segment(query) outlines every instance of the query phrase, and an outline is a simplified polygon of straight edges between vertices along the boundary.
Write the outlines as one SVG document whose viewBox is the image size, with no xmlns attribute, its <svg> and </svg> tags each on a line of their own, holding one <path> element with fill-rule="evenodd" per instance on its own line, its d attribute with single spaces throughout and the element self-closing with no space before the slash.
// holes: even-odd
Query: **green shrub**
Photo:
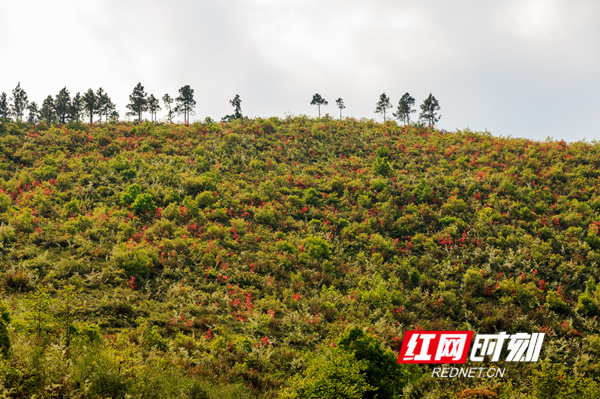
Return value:
<svg viewBox="0 0 600 399">
<path fill-rule="evenodd" d="M 119 246 L 114 249 L 110 260 L 118 267 L 124 270 L 127 276 L 132 276 L 137 280 L 145 281 L 148 277 L 153 264 L 153 254 L 147 249 L 141 246 L 138 246 L 134 248 L 128 248 L 124 246 Z"/>
<path fill-rule="evenodd" d="M 0 299 L 0 353 L 7 357 L 11 348 L 10 335 L 9 337 L 8 326 L 11 320 L 7 305 Z"/>
<path fill-rule="evenodd" d="M 80 202 L 76 199 L 78 198 L 74 198 L 69 201 L 69 202 L 65 204 L 63 208 L 65 213 L 70 216 L 78 215 L 81 211 L 80 206 Z"/>
<path fill-rule="evenodd" d="M 214 203 L 215 202 L 215 198 L 212 191 L 204 191 L 196 196 L 196 200 L 199 207 L 204 208 L 208 207 Z"/>
<path fill-rule="evenodd" d="M 91 346 L 89 347 L 83 347 L 81 351 L 73 360 L 73 378 L 79 384 L 86 387 L 87 394 L 91 397 L 98 398 L 126 398 L 131 386 L 133 380 L 121 371 L 123 360 L 107 350 L 97 346 Z"/>
<path fill-rule="evenodd" d="M 203 191 L 214 191 L 216 188 L 216 179 L 212 173 L 207 172 L 202 175 L 198 177 L 191 177 L 185 178 L 182 184 L 183 188 L 187 194 L 193 195 L 197 195 Z"/>
<path fill-rule="evenodd" d="M 154 212 L 156 208 L 151 194 L 147 193 L 144 193 L 137 196 L 132 206 L 132 208 L 136 214 L 140 215 L 141 214 Z"/>
<path fill-rule="evenodd" d="M 314 188 L 311 188 L 304 190 L 303 197 L 303 199 L 305 203 L 313 205 L 317 203 L 319 199 L 319 194 Z M 287 200 L 290 200 L 289 196 Z"/>
<path fill-rule="evenodd" d="M 311 359 L 306 370 L 292 380 L 291 387 L 279 396 L 283 399 L 363 399 L 366 392 L 374 392 L 374 387 L 368 384 L 365 372 L 366 364 L 357 360 L 353 354 L 334 347 L 324 355 Z"/>
<path fill-rule="evenodd" d="M 304 241 L 305 253 L 309 255 L 313 259 L 319 260 L 324 259 L 329 259 L 331 254 L 329 246 L 325 240 L 319 237 L 313 236 L 305 239 Z"/>
<path fill-rule="evenodd" d="M 556 292 L 551 291 L 547 293 L 546 298 L 547 305 L 549 309 L 558 313 L 567 314 L 570 312 L 570 309 L 566 302 L 558 296 Z M 587 306 L 584 312 L 586 313 L 591 309 Z M 581 302 L 586 302 L 584 298 Z"/>
<path fill-rule="evenodd" d="M 339 347 L 347 352 L 352 353 L 356 360 L 365 364 L 364 372 L 366 377 L 366 382 L 373 388 L 364 392 L 364 398 L 393 398 L 400 395 L 405 384 L 408 382 L 409 374 L 403 367 L 397 363 L 397 356 L 391 351 L 383 348 L 379 339 L 366 333 L 360 327 L 350 327 L 342 336 L 338 341 Z"/>
<path fill-rule="evenodd" d="M 392 169 L 387 160 L 387 158 L 383 158 L 377 157 L 373 163 L 372 167 L 373 173 L 379 175 L 383 176 L 387 176 L 391 173 Z"/>
<path fill-rule="evenodd" d="M 176 203 L 172 202 L 174 203 L 170 203 L 167 207 L 163 209 L 162 214 L 165 217 L 170 220 L 177 220 L 180 216 L 180 206 Z"/>
<path fill-rule="evenodd" d="M 5 193 L 1 192 L 0 193 L 0 213 L 6 212 L 9 208 L 12 202 L 12 201 L 9 195 Z"/>
<path fill-rule="evenodd" d="M 139 185 L 138 184 L 134 184 L 130 186 L 129 186 L 126 192 L 122 193 L 120 197 L 121 203 L 127 205 L 127 204 L 131 204 L 136 200 L 137 196 L 141 194 L 141 189 Z"/>
<path fill-rule="evenodd" d="M 578 301 L 577 310 L 582 314 L 586 316 L 596 316 L 600 315 L 600 284 L 596 284 L 594 277 L 590 277 L 586 283 L 586 288 L 584 292 L 578 297 Z"/>
<path fill-rule="evenodd" d="M 475 296 L 480 296 L 484 294 L 485 285 L 485 281 L 481 272 L 482 271 L 472 267 L 466 271 L 463 277 L 463 282 L 465 286 L 465 291 Z"/>
<path fill-rule="evenodd" d="M 263 200 L 268 201 L 275 199 L 277 194 L 274 183 L 271 181 L 265 181 L 259 185 L 259 192 Z"/>
<path fill-rule="evenodd" d="M 269 204 L 260 209 L 255 213 L 254 218 L 257 222 L 263 224 L 273 226 L 275 225 L 278 218 L 278 212 L 273 206 Z"/>
<path fill-rule="evenodd" d="M 296 195 L 289 195 L 285 201 L 298 208 L 304 206 L 305 202 L 305 201 Z"/>
<path fill-rule="evenodd" d="M 377 191 L 381 191 L 387 187 L 388 182 L 384 179 L 377 178 L 370 181 L 371 188 Z"/>
<path fill-rule="evenodd" d="M 2 225 L 4 224 L 0 225 L 0 242 L 6 245 L 8 244 L 16 241 L 16 232 L 15 228 L 9 225 Z"/>
</svg>

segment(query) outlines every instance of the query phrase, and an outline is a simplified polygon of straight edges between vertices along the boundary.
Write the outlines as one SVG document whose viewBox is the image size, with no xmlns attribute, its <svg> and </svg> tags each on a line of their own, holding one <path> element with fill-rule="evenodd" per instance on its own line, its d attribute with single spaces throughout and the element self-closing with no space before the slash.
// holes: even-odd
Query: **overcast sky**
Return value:
<svg viewBox="0 0 600 399">
<path fill-rule="evenodd" d="M 244 114 L 253 117 L 300 115 L 317 116 L 317 107 L 309 105 L 313 94 L 320 93 L 330 104 L 321 110 L 337 117 L 336 98 L 344 98 L 346 116 L 383 120 L 374 110 L 381 93 L 386 92 L 395 107 L 403 94 L 409 92 L 416 100 L 416 109 L 431 92 L 441 105 L 440 129 L 488 131 L 495 135 L 529 138 L 600 141 L 600 23 L 600 0 L 362 0 L 223 0 L 215 1 L 163 0 L 0 0 L 0 90 L 10 94 L 19 81 L 31 100 L 40 104 L 48 94 L 56 95 L 65 85 L 71 94 L 101 87 L 109 94 L 123 117 L 132 88 L 140 81 L 149 94 L 161 98 L 165 92 L 176 98 L 180 86 L 191 85 L 198 105 L 192 120 L 203 120 L 207 115 L 217 120 L 233 111 L 229 101 L 239 93 Z"/>
</svg>

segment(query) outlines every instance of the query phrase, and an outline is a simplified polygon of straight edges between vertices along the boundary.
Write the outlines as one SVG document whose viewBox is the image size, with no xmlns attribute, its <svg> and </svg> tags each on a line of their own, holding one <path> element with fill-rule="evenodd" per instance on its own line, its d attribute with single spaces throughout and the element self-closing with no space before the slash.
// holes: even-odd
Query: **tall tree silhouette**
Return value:
<svg viewBox="0 0 600 399">
<path fill-rule="evenodd" d="M 148 109 L 151 114 L 151 120 L 156 123 L 156 114 L 161 108 L 159 102 L 159 100 L 152 94 L 151 94 L 148 99 Z"/>
<path fill-rule="evenodd" d="M 10 110 L 8 102 L 7 94 L 4 91 L 0 96 L 0 118 L 7 119 L 9 119 L 10 115 Z"/>
<path fill-rule="evenodd" d="M 98 116 L 101 122 L 104 115 L 106 121 L 108 121 L 110 112 L 115 109 L 115 107 L 107 93 L 106 93 L 101 86 L 96 92 L 95 96 L 97 101 L 96 107 Z"/>
<path fill-rule="evenodd" d="M 237 95 L 233 99 L 229 101 L 230 103 L 234 108 L 234 114 L 230 115 L 226 115 L 226 116 L 222 118 L 222 121 L 231 121 L 243 118 L 243 116 L 241 110 L 241 100 L 239 94 L 235 94 Z"/>
<path fill-rule="evenodd" d="M 384 93 L 381 93 L 379 102 L 376 104 L 376 108 L 375 113 L 380 113 L 383 115 L 384 121 L 385 123 L 386 119 L 386 111 L 387 109 L 392 107 L 389 97 Z"/>
<path fill-rule="evenodd" d="M 315 95 L 314 93 L 312 100 L 310 104 L 312 105 L 316 105 L 318 109 L 319 117 L 320 119 L 320 109 L 321 105 L 328 105 L 328 102 L 323 98 L 322 98 L 320 94 L 316 93 Z"/>
<path fill-rule="evenodd" d="M 398 104 L 397 112 L 393 114 L 399 121 L 403 121 L 404 124 L 409 124 L 409 119 L 410 113 L 414 113 L 416 111 L 412 107 L 415 103 L 415 98 L 411 97 L 409 93 L 405 93 L 401 98 Z"/>
<path fill-rule="evenodd" d="M 11 107 L 11 111 L 17 121 L 21 121 L 25 110 L 26 110 L 28 104 L 28 100 L 27 95 L 24 90 L 20 86 L 20 81 L 13 91 L 12 102 Z"/>
<path fill-rule="evenodd" d="M 427 99 L 426 98 L 420 107 L 421 109 L 420 118 L 428 123 L 428 125 L 432 127 L 440 120 L 441 116 L 436 113 L 436 111 L 441 110 L 437 99 L 430 93 Z"/>
<path fill-rule="evenodd" d="M 171 122 L 172 124 L 172 120 L 174 113 L 174 109 L 173 111 L 172 105 L 174 102 L 173 98 L 167 93 L 163 95 L 162 99 L 165 105 L 167 112 L 167 118 L 170 124 Z"/>
<path fill-rule="evenodd" d="M 138 123 L 142 121 L 142 113 L 148 109 L 148 103 L 147 96 L 141 83 L 138 83 L 134 88 L 132 93 L 129 97 L 130 103 L 126 107 L 131 110 L 126 114 L 128 115 L 137 116 Z"/>
<path fill-rule="evenodd" d="M 342 118 L 342 109 L 346 108 L 345 106 L 342 98 L 338 98 L 336 101 L 336 103 L 338 107 L 340 110 L 340 121 Z"/>
<path fill-rule="evenodd" d="M 98 108 L 99 102 L 97 96 L 91 88 L 83 94 L 83 100 L 85 112 L 89 117 L 89 123 L 92 124 L 93 122 L 93 116 L 98 112 Z"/>
<path fill-rule="evenodd" d="M 71 104 L 69 113 L 72 120 L 80 120 L 82 112 L 83 112 L 84 108 L 83 100 L 81 94 L 78 92 L 73 98 Z"/>
<path fill-rule="evenodd" d="M 176 106 L 175 111 L 180 114 L 184 114 L 184 120 L 186 124 L 189 124 L 189 117 L 190 113 L 194 113 L 193 109 L 197 102 L 193 99 L 194 91 L 188 84 L 179 89 L 179 95 L 176 99 Z"/>
<path fill-rule="evenodd" d="M 30 102 L 27 108 L 28 112 L 28 122 L 34 124 L 38 123 L 39 117 L 39 113 L 38 106 L 36 102 Z"/>
<path fill-rule="evenodd" d="M 39 112 L 39 117 L 40 121 L 43 121 L 49 124 L 52 124 L 56 122 L 57 118 L 53 97 L 50 94 L 43 102 L 41 108 Z"/>
<path fill-rule="evenodd" d="M 55 98 L 54 103 L 54 108 L 56 113 L 58 117 L 59 123 L 63 124 L 67 122 L 70 116 L 71 106 L 71 101 L 70 94 L 66 87 L 64 87 Z"/>
</svg>

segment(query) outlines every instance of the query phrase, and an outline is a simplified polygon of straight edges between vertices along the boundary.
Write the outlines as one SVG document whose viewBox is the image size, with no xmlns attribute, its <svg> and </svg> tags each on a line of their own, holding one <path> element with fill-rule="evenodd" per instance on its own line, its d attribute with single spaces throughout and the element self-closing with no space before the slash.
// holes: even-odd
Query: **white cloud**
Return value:
<svg viewBox="0 0 600 399">
<path fill-rule="evenodd" d="M 598 108 L 600 84 L 596 76 L 600 61 L 600 29 L 595 19 L 600 13 L 600 3 L 588 0 L 512 0 L 501 2 L 422 0 L 346 0 L 226 0 L 221 2 L 182 0 L 59 0 L 55 1 L 25 0 L 0 3 L 0 46 L 9 57 L 0 76 L 0 91 L 10 92 L 19 81 L 31 99 L 39 103 L 65 86 L 73 93 L 103 86 L 124 114 L 129 95 L 137 82 L 142 82 L 148 92 L 160 97 L 168 91 L 174 98 L 181 86 L 188 84 L 195 89 L 198 120 L 208 115 L 217 119 L 232 111 L 228 102 L 236 93 L 241 95 L 244 113 L 255 116 L 282 116 L 285 112 L 317 114 L 309 103 L 313 93 L 319 92 L 331 103 L 324 111 L 337 115 L 334 99 L 344 97 L 347 115 L 371 118 L 380 93 L 386 92 L 395 104 L 403 93 L 410 92 L 419 104 L 431 91 L 440 101 L 443 117 L 439 125 L 447 129 L 459 128 L 486 129 L 498 134 L 528 135 L 533 137 L 560 136 L 577 120 L 579 130 L 591 139 L 595 126 L 585 116 Z"/>
</svg>

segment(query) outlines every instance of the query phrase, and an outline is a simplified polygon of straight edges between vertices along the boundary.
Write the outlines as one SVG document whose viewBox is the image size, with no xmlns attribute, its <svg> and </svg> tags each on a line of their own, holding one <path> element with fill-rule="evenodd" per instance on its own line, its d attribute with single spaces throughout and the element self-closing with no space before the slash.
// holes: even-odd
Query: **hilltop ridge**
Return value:
<svg viewBox="0 0 600 399">
<path fill-rule="evenodd" d="M 556 393 L 596 394 L 599 352 L 600 278 L 600 193 L 600 145 L 593 143 L 539 142 L 468 131 L 444 132 L 420 125 L 411 126 L 344 119 L 292 117 L 181 125 L 145 123 L 70 124 L 55 126 L 0 122 L 0 288 L 10 316 L 9 343 L 0 388 L 18 387 L 20 394 L 49 397 L 47 386 L 74 397 L 85 384 L 91 395 L 121 397 L 151 390 L 172 397 L 231 397 L 300 395 L 316 383 L 314 363 L 338 360 L 352 378 L 347 382 L 369 398 L 376 392 L 413 392 L 404 397 L 417 397 L 429 390 L 445 396 L 488 383 L 480 380 L 434 379 L 424 367 L 394 365 L 406 330 L 474 330 L 480 333 L 545 332 L 546 338 L 539 363 L 505 365 L 513 388 L 495 387 L 496 394 L 514 398 L 518 392 L 540 398 L 558 375 L 562 375 Z M 378 347 L 391 381 L 375 379 L 351 340 Z M 32 381 L 35 359 L 45 371 Z"/>
</svg>

